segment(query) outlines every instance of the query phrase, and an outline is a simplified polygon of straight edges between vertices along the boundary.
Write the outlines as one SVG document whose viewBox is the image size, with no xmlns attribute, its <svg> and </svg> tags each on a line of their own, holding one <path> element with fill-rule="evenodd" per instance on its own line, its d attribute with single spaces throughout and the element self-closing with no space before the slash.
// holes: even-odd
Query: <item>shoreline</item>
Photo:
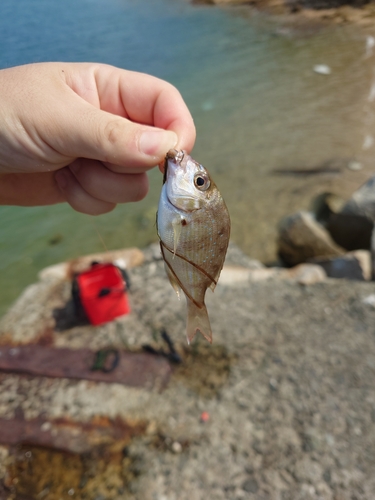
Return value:
<svg viewBox="0 0 375 500">
<path fill-rule="evenodd" d="M 247 6 L 252 9 L 267 13 L 271 15 L 286 16 L 292 21 L 320 22 L 330 24 L 356 24 L 363 27 L 369 27 L 374 26 L 375 14 L 375 3 L 371 2 L 360 7 L 356 7 L 349 5 L 342 5 L 337 7 L 325 8 L 318 8 L 306 7 L 296 2 L 288 2 L 288 0 L 193 0 L 194 3 L 212 5 L 224 7 L 229 6 Z"/>
</svg>

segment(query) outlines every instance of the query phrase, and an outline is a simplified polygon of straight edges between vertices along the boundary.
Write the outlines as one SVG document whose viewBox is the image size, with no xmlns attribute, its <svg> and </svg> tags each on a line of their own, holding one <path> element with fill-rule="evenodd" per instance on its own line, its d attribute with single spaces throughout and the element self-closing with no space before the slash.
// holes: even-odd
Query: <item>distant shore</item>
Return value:
<svg viewBox="0 0 375 500">
<path fill-rule="evenodd" d="M 224 6 L 231 5 L 248 5 L 253 8 L 268 12 L 275 15 L 291 15 L 297 19 L 304 19 L 314 21 L 319 21 L 328 22 L 336 24 L 344 24 L 351 23 L 361 25 L 366 27 L 374 26 L 375 14 L 375 3 L 373 2 L 361 5 L 352 1 L 352 5 L 337 5 L 338 2 L 327 0 L 323 0 L 319 2 L 299 0 L 251 0 L 250 2 L 247 0 L 194 0 L 195 3 L 200 3 Z M 318 5 L 317 9 L 313 6 Z"/>
</svg>

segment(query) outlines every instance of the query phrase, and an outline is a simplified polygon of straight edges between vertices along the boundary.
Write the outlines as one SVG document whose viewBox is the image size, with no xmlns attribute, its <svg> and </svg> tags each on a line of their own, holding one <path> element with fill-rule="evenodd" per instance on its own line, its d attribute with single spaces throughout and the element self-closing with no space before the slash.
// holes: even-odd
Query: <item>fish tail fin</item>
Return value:
<svg viewBox="0 0 375 500">
<path fill-rule="evenodd" d="M 212 343 L 212 333 L 209 319 L 205 303 L 199 308 L 194 302 L 187 298 L 187 340 L 189 345 L 193 340 L 198 330 L 208 342 Z"/>
</svg>

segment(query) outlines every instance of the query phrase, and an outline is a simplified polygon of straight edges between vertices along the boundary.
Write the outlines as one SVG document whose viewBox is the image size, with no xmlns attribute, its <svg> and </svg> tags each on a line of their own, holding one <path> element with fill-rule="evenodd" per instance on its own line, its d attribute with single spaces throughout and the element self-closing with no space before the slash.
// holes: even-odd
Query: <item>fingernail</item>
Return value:
<svg viewBox="0 0 375 500">
<path fill-rule="evenodd" d="M 178 139 L 177 135 L 173 131 L 154 130 L 150 130 L 142 133 L 139 142 L 139 148 L 141 152 L 149 156 L 158 157 L 165 155 L 168 150 L 174 148 L 177 143 Z"/>
<path fill-rule="evenodd" d="M 68 181 L 65 171 L 61 170 L 55 174 L 55 179 L 60 189 L 63 190 L 67 187 Z"/>
</svg>

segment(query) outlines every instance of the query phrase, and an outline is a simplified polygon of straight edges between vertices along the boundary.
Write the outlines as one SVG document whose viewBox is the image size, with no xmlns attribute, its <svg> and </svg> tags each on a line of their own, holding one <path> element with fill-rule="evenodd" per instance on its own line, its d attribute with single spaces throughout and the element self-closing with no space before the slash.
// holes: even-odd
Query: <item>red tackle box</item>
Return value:
<svg viewBox="0 0 375 500">
<path fill-rule="evenodd" d="M 128 298 L 126 291 L 126 284 L 119 268 L 111 263 L 96 263 L 87 271 L 80 273 L 76 278 L 78 286 L 80 301 L 91 324 L 98 325 L 108 322 L 119 316 L 124 315 L 130 312 L 130 308 Z"/>
</svg>

